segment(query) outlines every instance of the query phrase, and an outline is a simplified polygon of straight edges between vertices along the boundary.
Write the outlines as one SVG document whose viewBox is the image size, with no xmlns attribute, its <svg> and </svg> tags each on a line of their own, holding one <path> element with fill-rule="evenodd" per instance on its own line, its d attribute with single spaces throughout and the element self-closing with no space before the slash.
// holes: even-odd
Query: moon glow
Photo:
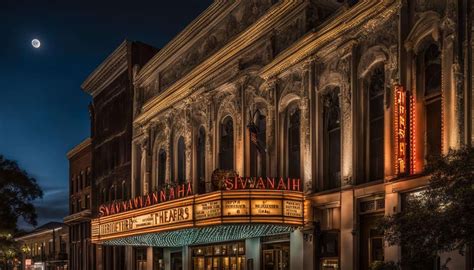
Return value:
<svg viewBox="0 0 474 270">
<path fill-rule="evenodd" d="M 38 48 L 42 45 L 41 44 L 39 40 L 37 39 L 33 39 L 31 42 L 32 46 L 37 49 Z"/>
</svg>

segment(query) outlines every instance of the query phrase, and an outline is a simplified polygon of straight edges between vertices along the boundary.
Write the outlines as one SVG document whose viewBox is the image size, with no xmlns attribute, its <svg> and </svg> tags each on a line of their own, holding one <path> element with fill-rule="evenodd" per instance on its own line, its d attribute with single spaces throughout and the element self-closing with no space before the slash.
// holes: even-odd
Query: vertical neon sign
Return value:
<svg viewBox="0 0 474 270">
<path fill-rule="evenodd" d="M 396 174 L 401 174 L 406 173 L 407 167 L 406 155 L 407 145 L 407 111 L 406 92 L 403 86 L 397 85 L 395 89 L 394 124 L 395 136 L 395 161 L 395 170 Z"/>
</svg>

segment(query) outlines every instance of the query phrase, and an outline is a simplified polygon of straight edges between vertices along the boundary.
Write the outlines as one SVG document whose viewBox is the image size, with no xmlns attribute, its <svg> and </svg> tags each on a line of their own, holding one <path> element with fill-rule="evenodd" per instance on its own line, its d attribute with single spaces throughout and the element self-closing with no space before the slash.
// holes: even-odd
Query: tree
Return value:
<svg viewBox="0 0 474 270">
<path fill-rule="evenodd" d="M 41 198 L 43 194 L 41 189 L 34 178 L 29 176 L 27 172 L 20 168 L 16 162 L 6 159 L 0 154 L 0 260 L 6 264 L 8 260 L 12 259 L 17 249 L 12 237 L 17 231 L 17 224 L 20 217 L 26 222 L 35 226 L 37 217 L 36 211 L 32 201 L 38 198 Z"/>
<path fill-rule="evenodd" d="M 425 172 L 431 176 L 428 186 L 422 191 L 406 197 L 402 211 L 391 216 L 385 217 L 381 222 L 380 226 L 384 231 L 386 239 L 390 245 L 399 245 L 403 248 L 401 266 L 410 266 L 410 269 L 422 269 L 433 262 L 439 253 L 458 250 L 462 255 L 466 246 L 472 246 L 474 242 L 474 147 L 465 147 L 456 151 L 450 151 L 447 155 L 435 158 L 429 161 Z M 440 263 L 446 265 L 449 261 Z"/>
</svg>

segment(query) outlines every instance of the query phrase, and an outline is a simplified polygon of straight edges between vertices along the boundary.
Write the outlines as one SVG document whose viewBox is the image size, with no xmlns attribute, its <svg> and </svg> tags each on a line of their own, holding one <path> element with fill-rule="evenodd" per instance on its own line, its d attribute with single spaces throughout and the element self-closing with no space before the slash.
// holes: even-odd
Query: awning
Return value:
<svg viewBox="0 0 474 270">
<path fill-rule="evenodd" d="M 213 243 L 231 241 L 249 238 L 275 235 L 294 231 L 297 228 L 293 226 L 266 224 L 235 224 L 231 225 L 223 225 L 207 227 L 185 229 L 181 230 L 147 234 L 104 241 L 102 244 L 107 245 L 135 246 L 177 247 L 191 245 Z"/>
</svg>

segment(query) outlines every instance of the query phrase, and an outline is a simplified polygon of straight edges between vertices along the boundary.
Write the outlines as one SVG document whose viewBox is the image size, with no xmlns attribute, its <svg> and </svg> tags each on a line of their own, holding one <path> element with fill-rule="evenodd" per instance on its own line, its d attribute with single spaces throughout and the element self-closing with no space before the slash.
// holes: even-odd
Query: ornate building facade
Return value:
<svg viewBox="0 0 474 270">
<path fill-rule="evenodd" d="M 133 66 L 133 110 L 130 146 L 130 194 L 134 199 L 115 198 L 97 205 L 97 218 L 92 221 L 92 241 L 107 246 L 125 246 L 125 265 L 130 269 L 367 269 L 375 261 L 399 261 L 402 255 L 400 247 L 387 246 L 374 228 L 378 218 L 403 210 L 403 200 L 426 186 L 429 177 L 422 172 L 429 158 L 473 142 L 473 113 L 472 3 L 466 0 L 406 1 L 398 0 L 342 2 L 329 0 L 309 1 L 236 0 L 215 2 L 146 63 Z M 473 265 L 469 258 L 453 253 L 439 255 L 442 262 L 451 256 L 450 269 L 468 269 Z M 96 166 L 105 166 L 103 159 Z"/>
</svg>

